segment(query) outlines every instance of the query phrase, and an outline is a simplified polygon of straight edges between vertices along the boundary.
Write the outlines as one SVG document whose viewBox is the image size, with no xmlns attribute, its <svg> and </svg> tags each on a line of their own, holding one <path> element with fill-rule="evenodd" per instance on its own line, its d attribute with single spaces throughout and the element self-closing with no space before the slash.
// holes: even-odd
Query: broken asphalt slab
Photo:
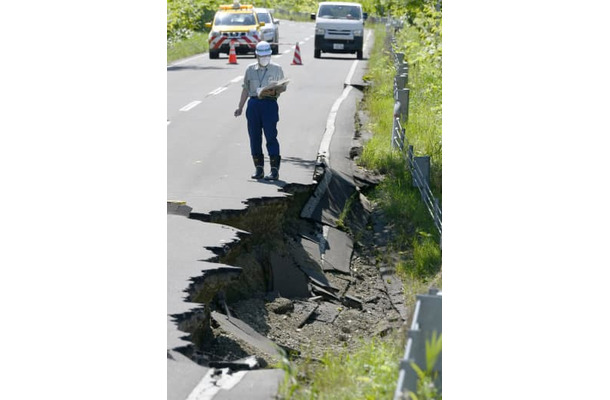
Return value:
<svg viewBox="0 0 610 400">
<path fill-rule="evenodd" d="M 246 323 L 235 317 L 229 317 L 223 314 L 213 311 L 212 313 L 212 317 L 220 326 L 223 330 L 254 347 L 277 360 L 281 359 L 283 355 L 279 347 L 272 341 L 256 331 Z"/>
<path fill-rule="evenodd" d="M 216 254 L 208 248 L 227 246 L 236 241 L 243 232 L 226 226 L 189 219 L 190 206 L 176 202 L 168 205 L 168 314 L 208 312 L 221 328 L 261 351 L 277 358 L 282 355 L 278 346 L 239 319 L 203 309 L 203 305 L 189 302 L 187 290 L 193 283 L 199 281 L 206 271 L 211 272 L 219 265 L 209 262 Z M 325 187 L 320 187 L 318 204 L 313 208 L 310 218 L 325 226 L 326 234 L 322 241 L 313 244 L 318 247 L 317 260 L 306 266 L 298 265 L 305 277 L 315 284 L 321 284 L 328 293 L 332 295 L 333 288 L 324 275 L 323 269 L 348 273 L 354 244 L 347 234 L 337 229 L 337 223 L 348 201 L 357 190 L 353 179 L 352 162 L 348 157 L 353 137 L 354 127 L 353 117 L 336 118 L 338 122 L 330 148 L 333 159 L 326 166 Z M 210 368 L 199 365 L 174 349 L 188 343 L 188 333 L 178 330 L 176 320 L 168 319 L 168 400 L 190 400 L 204 398 L 218 400 L 244 398 L 258 400 L 275 398 L 284 374 L 281 370 L 238 371 L 230 372 L 228 368 Z M 336 318 L 337 304 L 322 302 L 318 304 L 306 304 L 308 318 L 314 315 L 321 319 L 331 321 Z M 355 105 L 363 95 L 353 89 L 337 114 L 355 115 Z M 283 260 L 275 260 L 279 264 L 283 264 Z M 303 289 L 302 281 L 297 289 Z M 235 271 L 225 270 L 229 274 Z M 315 256 L 313 251 L 307 253 Z"/>
<path fill-rule="evenodd" d="M 300 244 L 309 256 L 311 260 L 315 262 L 318 268 L 324 271 L 334 271 L 349 274 L 351 259 L 353 252 L 353 241 L 347 233 L 325 226 L 325 236 L 322 236 L 315 241 L 309 238 L 300 238 Z M 326 278 L 322 279 L 318 277 L 318 281 L 326 282 Z"/>
</svg>

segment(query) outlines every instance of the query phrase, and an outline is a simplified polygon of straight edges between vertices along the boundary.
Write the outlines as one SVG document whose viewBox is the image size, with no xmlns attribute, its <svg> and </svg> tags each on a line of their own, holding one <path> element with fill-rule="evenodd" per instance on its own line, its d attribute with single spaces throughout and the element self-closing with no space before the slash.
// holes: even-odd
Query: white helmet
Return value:
<svg viewBox="0 0 610 400">
<path fill-rule="evenodd" d="M 258 56 L 268 56 L 272 54 L 272 52 L 271 47 L 269 43 L 265 41 L 261 41 L 256 44 L 255 54 Z"/>
</svg>

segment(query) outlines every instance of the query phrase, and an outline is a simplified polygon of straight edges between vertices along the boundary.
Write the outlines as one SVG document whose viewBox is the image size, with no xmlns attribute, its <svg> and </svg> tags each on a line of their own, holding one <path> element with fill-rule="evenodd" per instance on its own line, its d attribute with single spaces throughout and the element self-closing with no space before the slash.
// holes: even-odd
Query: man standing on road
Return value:
<svg viewBox="0 0 610 400">
<path fill-rule="evenodd" d="M 233 115 L 238 118 L 242 113 L 244 105 L 248 99 L 246 114 L 251 153 L 255 167 L 255 172 L 250 178 L 258 179 L 275 180 L 279 179 L 280 155 L 280 148 L 277 136 L 277 124 L 279 120 L 279 108 L 277 102 L 280 93 L 285 90 L 285 86 L 277 89 L 261 91 L 262 89 L 272 83 L 284 79 L 284 74 L 281 66 L 271 62 L 272 51 L 269 42 L 261 41 L 256 46 L 255 53 L 258 61 L 248 66 L 244 76 L 243 88 L 238 106 Z M 268 175 L 264 177 L 264 157 L 262 147 L 262 137 L 264 131 L 267 151 L 270 159 L 271 170 Z"/>
</svg>

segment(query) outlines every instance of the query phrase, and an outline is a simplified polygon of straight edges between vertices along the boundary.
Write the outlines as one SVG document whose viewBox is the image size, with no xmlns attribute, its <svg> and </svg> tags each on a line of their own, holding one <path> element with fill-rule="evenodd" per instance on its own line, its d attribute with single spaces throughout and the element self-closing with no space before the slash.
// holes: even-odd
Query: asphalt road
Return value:
<svg viewBox="0 0 610 400">
<path fill-rule="evenodd" d="M 286 77 L 291 79 L 288 90 L 279 97 L 280 117 L 278 128 L 282 159 L 279 182 L 263 182 L 250 179 L 253 168 L 249 147 L 245 115 L 235 118 L 233 113 L 238 104 L 244 72 L 247 66 L 256 61 L 252 55 L 237 56 L 238 64 L 229 64 L 227 55 L 211 61 L 206 53 L 169 65 L 167 71 L 167 200 L 185 202 L 196 213 L 206 213 L 223 209 L 242 209 L 249 198 L 284 196 L 278 189 L 288 183 L 311 184 L 317 155 L 328 139 L 327 125 L 336 118 L 337 125 L 353 123 L 353 109 L 358 96 L 348 96 L 344 91 L 346 81 L 359 84 L 373 36 L 367 31 L 365 38 L 365 60 L 357 61 L 354 54 L 323 54 L 321 60 L 313 57 L 313 23 L 300 23 L 282 20 L 280 27 L 280 53 L 271 59 L 282 66 Z M 170 316 L 188 312 L 201 306 L 184 302 L 185 291 L 192 277 L 201 275 L 201 271 L 223 268 L 220 264 L 206 262 L 213 254 L 204 249 L 237 240 L 237 232 L 233 228 L 192 220 L 179 215 L 168 215 L 168 399 L 185 399 L 209 396 L 208 370 L 181 356 L 175 349 L 188 343 Z M 276 391 L 280 375 L 270 371 L 272 384 L 263 385 L 269 393 Z M 292 65 L 297 41 L 303 65 Z M 350 112 L 338 112 L 338 108 L 347 106 Z M 233 390 L 240 390 L 237 384 Z"/>
</svg>

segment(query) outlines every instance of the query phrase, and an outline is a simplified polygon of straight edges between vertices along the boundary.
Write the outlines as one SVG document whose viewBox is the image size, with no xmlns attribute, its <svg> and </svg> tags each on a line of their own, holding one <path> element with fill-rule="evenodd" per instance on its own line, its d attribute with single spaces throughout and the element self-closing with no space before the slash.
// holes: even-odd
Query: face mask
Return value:
<svg viewBox="0 0 610 400">
<path fill-rule="evenodd" d="M 264 67 L 266 67 L 270 62 L 271 57 L 269 56 L 261 56 L 263 57 L 259 57 L 259 64 Z"/>
</svg>

